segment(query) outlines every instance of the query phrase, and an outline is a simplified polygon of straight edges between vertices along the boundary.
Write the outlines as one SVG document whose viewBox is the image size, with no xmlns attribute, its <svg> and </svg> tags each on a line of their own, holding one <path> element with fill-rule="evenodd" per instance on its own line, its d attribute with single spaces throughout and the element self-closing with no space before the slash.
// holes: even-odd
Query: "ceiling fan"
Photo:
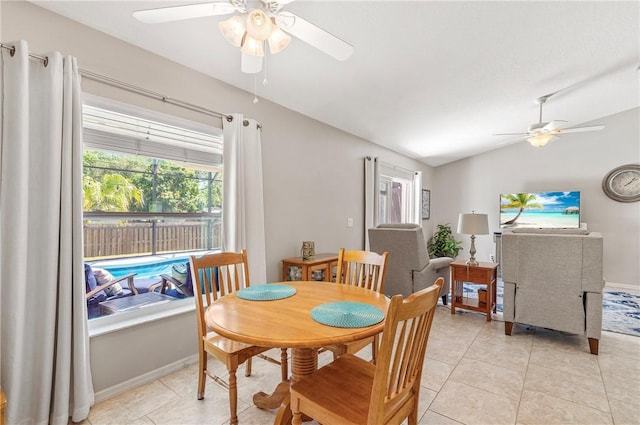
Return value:
<svg viewBox="0 0 640 425">
<path fill-rule="evenodd" d="M 582 127 L 562 128 L 557 128 L 564 123 L 568 122 L 564 120 L 555 120 L 547 122 L 542 122 L 542 105 L 548 100 L 551 95 L 546 95 L 535 100 L 540 106 L 539 122 L 530 125 L 526 133 L 508 133 L 494 134 L 498 136 L 506 135 L 517 136 L 522 136 L 514 140 L 521 140 L 526 139 L 532 146 L 539 147 L 545 146 L 548 142 L 557 138 L 559 134 L 600 130 L 604 128 L 602 125 Z"/>
<path fill-rule="evenodd" d="M 247 73 L 260 73 L 267 43 L 271 54 L 278 53 L 287 47 L 291 39 L 288 33 L 338 60 L 343 61 L 349 58 L 354 50 L 353 46 L 319 27 L 289 12 L 281 10 L 284 6 L 294 0 L 271 1 L 267 0 L 229 0 L 223 1 L 167 7 L 135 11 L 132 15 L 141 22 L 153 24 L 203 17 L 234 14 L 230 19 L 218 23 L 224 37 L 233 45 L 241 49 L 241 71 Z"/>
</svg>

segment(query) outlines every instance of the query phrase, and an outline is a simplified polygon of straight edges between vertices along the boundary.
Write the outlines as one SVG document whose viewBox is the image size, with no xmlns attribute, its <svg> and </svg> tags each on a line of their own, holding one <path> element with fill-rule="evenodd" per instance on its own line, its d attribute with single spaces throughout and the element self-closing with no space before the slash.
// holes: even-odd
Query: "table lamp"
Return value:
<svg viewBox="0 0 640 425">
<path fill-rule="evenodd" d="M 457 228 L 458 233 L 471 235 L 470 259 L 465 263 L 471 266 L 476 266 L 479 264 L 475 257 L 476 250 L 475 247 L 475 235 L 482 235 L 489 234 L 488 223 L 488 218 L 487 214 L 477 214 L 474 212 L 470 213 L 459 213 L 458 230 Z"/>
</svg>

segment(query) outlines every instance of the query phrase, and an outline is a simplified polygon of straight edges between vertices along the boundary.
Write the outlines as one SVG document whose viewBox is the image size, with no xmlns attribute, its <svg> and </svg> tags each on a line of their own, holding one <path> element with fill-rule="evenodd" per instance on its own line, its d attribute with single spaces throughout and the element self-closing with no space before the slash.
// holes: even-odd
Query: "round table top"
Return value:
<svg viewBox="0 0 640 425">
<path fill-rule="evenodd" d="M 382 332 L 385 320 L 372 326 L 357 328 L 343 328 L 324 325 L 313 320 L 309 312 L 315 307 L 328 302 L 345 301 L 362 302 L 376 307 L 386 313 L 390 301 L 385 295 L 370 290 L 349 285 L 324 282 L 286 282 L 278 282 L 278 284 L 294 286 L 297 294 L 284 299 L 265 301 L 258 301 L 241 299 L 234 293 L 221 297 L 210 306 L 205 313 L 205 319 L 209 327 L 221 336 L 249 344 L 270 347 L 295 348 L 310 348 L 350 342 L 369 337 Z"/>
</svg>

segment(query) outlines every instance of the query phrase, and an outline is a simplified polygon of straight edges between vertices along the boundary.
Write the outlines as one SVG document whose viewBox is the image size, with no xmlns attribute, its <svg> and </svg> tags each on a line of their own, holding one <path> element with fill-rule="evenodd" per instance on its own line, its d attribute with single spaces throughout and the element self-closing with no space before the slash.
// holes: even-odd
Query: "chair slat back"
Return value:
<svg viewBox="0 0 640 425">
<path fill-rule="evenodd" d="M 398 423 L 401 421 L 389 420 L 396 414 L 400 417 L 406 417 L 406 411 L 391 412 L 388 407 L 398 405 L 398 401 L 414 397 L 417 404 L 419 395 L 420 380 L 425 353 L 440 290 L 445 280 L 440 276 L 433 285 L 411 295 L 404 300 L 400 294 L 392 297 L 385 321 L 385 325 L 381 339 L 380 349 L 377 360 L 372 393 L 370 401 L 368 423 Z"/>
<path fill-rule="evenodd" d="M 386 274 L 386 268 L 388 253 L 386 252 L 379 254 L 375 252 L 355 250 L 346 251 L 344 248 L 340 248 L 338 256 L 337 271 L 336 279 L 338 283 L 342 283 L 361 287 L 382 293 Z"/>
<path fill-rule="evenodd" d="M 196 301 L 196 307 L 198 318 L 198 325 L 201 336 L 206 336 L 207 330 L 204 315 L 206 308 L 220 297 L 250 286 L 247 256 L 246 249 L 240 253 L 226 252 L 204 255 L 200 257 L 190 256 L 190 263 L 194 297 Z"/>
</svg>

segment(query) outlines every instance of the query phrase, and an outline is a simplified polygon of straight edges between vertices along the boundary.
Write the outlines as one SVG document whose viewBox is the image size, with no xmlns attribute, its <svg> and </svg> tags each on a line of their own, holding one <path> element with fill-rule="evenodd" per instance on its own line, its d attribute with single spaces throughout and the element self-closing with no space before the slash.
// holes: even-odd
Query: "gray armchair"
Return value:
<svg viewBox="0 0 640 425">
<path fill-rule="evenodd" d="M 603 271 L 603 239 L 599 233 L 589 233 L 575 229 L 575 231 L 564 230 L 564 234 L 560 233 L 552 233 L 530 230 L 525 233 L 503 233 L 502 238 L 502 276 L 504 283 L 503 316 L 505 323 L 505 334 L 511 335 L 514 322 L 527 324 L 579 335 L 586 334 L 589 342 L 590 353 L 597 355 L 602 323 L 602 294 L 604 286 Z"/>
<path fill-rule="evenodd" d="M 432 285 L 438 277 L 444 277 L 444 283 L 440 292 L 443 304 L 447 305 L 447 297 L 450 286 L 450 270 L 449 265 L 454 258 L 446 257 L 430 259 L 421 227 L 414 224 L 383 224 L 375 228 L 368 229 L 370 250 L 380 253 L 389 252 L 384 290 L 385 294 L 390 296 L 401 294 L 406 297 Z"/>
</svg>

